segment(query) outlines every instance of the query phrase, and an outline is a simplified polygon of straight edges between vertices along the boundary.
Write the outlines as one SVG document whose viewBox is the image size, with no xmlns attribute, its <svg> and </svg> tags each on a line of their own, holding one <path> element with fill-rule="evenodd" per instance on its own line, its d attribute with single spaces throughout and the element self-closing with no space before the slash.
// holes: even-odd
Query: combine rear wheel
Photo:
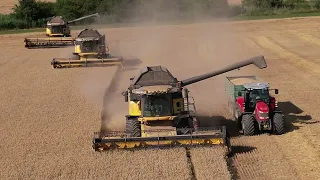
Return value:
<svg viewBox="0 0 320 180">
<path fill-rule="evenodd" d="M 141 137 L 141 127 L 140 123 L 137 118 L 127 118 L 126 123 L 126 134 L 130 137 Z"/>
<path fill-rule="evenodd" d="M 253 116 L 248 114 L 246 114 L 242 116 L 242 126 L 243 134 L 247 136 L 251 136 L 254 135 L 255 131 L 255 121 Z"/>
<path fill-rule="evenodd" d="M 284 122 L 282 114 L 278 113 L 275 113 L 273 119 L 273 126 L 274 126 L 273 128 L 274 134 L 279 134 L 277 135 L 284 134 Z"/>
</svg>

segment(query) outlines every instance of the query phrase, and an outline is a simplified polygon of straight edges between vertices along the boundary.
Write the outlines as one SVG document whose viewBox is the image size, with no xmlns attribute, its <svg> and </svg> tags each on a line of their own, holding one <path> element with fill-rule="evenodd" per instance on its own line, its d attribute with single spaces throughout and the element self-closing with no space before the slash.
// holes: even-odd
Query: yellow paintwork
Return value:
<svg viewBox="0 0 320 180">
<path fill-rule="evenodd" d="M 198 138 L 200 139 L 194 138 L 189 138 L 191 139 L 177 140 L 166 140 L 146 141 L 143 142 L 133 141 L 109 143 L 103 143 L 103 145 L 97 149 L 100 151 L 108 150 L 108 149 L 112 148 L 112 145 L 116 145 L 116 148 L 119 149 L 131 149 L 140 147 L 155 146 L 155 147 L 159 146 L 163 146 L 167 145 L 171 146 L 175 146 L 179 147 L 179 145 L 223 145 L 223 138 Z"/>
<path fill-rule="evenodd" d="M 140 101 L 137 102 L 131 101 L 129 103 L 129 115 L 132 116 L 139 116 L 141 115 L 140 102 Z"/>
<path fill-rule="evenodd" d="M 80 45 L 75 45 L 75 53 L 76 53 L 80 54 L 81 53 L 81 49 Z"/>
<path fill-rule="evenodd" d="M 55 34 L 53 34 L 50 28 L 46 27 L 46 31 L 45 29 L 46 32 L 46 35 L 51 37 L 56 36 L 66 36 L 70 35 L 70 27 L 69 26 L 65 26 L 67 27 L 63 29 L 63 32 Z"/>
<path fill-rule="evenodd" d="M 184 100 L 183 98 L 179 98 L 177 99 L 173 99 L 173 108 L 174 114 L 177 114 L 184 110 Z M 178 104 L 180 103 L 180 105 L 178 108 Z"/>
<path fill-rule="evenodd" d="M 172 126 L 153 126 L 147 125 L 144 123 L 145 124 L 141 124 L 141 137 L 155 137 L 172 136 L 176 136 L 177 134 L 176 128 Z"/>
<path fill-rule="evenodd" d="M 177 116 L 162 116 L 160 117 L 144 117 L 138 118 L 138 120 L 143 122 L 150 121 L 165 121 L 172 120 Z"/>
<path fill-rule="evenodd" d="M 46 35 L 50 36 L 49 35 L 51 34 L 51 30 L 48 28 L 46 28 Z"/>
</svg>

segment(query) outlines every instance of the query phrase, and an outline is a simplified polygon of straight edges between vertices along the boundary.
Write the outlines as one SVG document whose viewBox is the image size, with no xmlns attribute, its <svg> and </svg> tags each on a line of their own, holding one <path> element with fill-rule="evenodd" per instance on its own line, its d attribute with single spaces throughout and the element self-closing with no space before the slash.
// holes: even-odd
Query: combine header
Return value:
<svg viewBox="0 0 320 180">
<path fill-rule="evenodd" d="M 55 68 L 80 67 L 97 66 L 120 65 L 122 66 L 123 59 L 119 57 L 114 57 L 109 53 L 109 49 L 105 42 L 105 35 L 101 35 L 97 30 L 89 29 L 85 29 L 81 32 L 80 32 L 74 43 L 75 45 L 75 50 L 73 54 L 75 56 L 72 58 L 54 58 L 51 63 L 52 67 Z"/>
<path fill-rule="evenodd" d="M 28 48 L 46 48 L 66 46 L 70 46 L 74 45 L 74 38 L 71 37 L 70 27 L 69 24 L 85 19 L 96 16 L 96 17 L 100 17 L 98 13 L 86 16 L 70 21 L 65 22 L 62 18 L 61 16 L 57 16 L 53 17 L 47 22 L 46 27 L 46 36 L 48 36 L 48 38 L 42 37 L 44 38 L 25 38 L 24 43 L 25 41 L 25 47 Z"/>
<path fill-rule="evenodd" d="M 227 67 L 223 69 L 198 76 L 187 79 L 179 82 L 167 69 L 161 66 L 146 67 L 142 69 L 139 75 L 130 79 L 131 82 L 129 87 L 123 94 L 129 106 L 129 113 L 126 117 L 126 132 L 103 131 L 95 133 L 93 140 L 93 150 L 100 151 L 116 149 L 131 149 L 153 147 L 173 147 L 180 146 L 184 147 L 189 146 L 206 146 L 220 145 L 226 147 L 230 153 L 230 142 L 226 127 L 201 127 L 195 111 L 194 103 L 189 100 L 194 99 L 188 95 L 189 91 L 185 86 L 237 69 L 252 64 L 256 65 L 260 69 L 268 67 L 263 56 L 259 56 Z"/>
<path fill-rule="evenodd" d="M 25 38 L 24 43 L 25 41 L 25 47 L 30 49 L 33 48 L 51 48 L 67 46 L 73 46 L 74 44 L 74 38 L 70 37 L 50 37 L 48 38 Z"/>
</svg>

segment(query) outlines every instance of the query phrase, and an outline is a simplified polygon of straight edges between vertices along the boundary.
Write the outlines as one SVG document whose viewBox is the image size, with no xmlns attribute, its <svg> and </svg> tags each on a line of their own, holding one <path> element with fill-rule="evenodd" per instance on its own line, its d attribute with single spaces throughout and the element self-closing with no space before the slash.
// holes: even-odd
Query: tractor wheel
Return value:
<svg viewBox="0 0 320 180">
<path fill-rule="evenodd" d="M 273 126 L 274 126 L 273 128 L 274 134 L 279 134 L 277 135 L 284 134 L 284 122 L 282 114 L 278 113 L 275 113 L 273 117 Z"/>
<path fill-rule="evenodd" d="M 243 134 L 246 136 L 250 136 L 254 135 L 255 131 L 255 121 L 253 116 L 251 115 L 246 114 L 242 116 L 242 126 Z"/>
<path fill-rule="evenodd" d="M 126 134 L 130 137 L 141 137 L 141 127 L 140 123 L 137 118 L 127 118 L 126 123 Z"/>
</svg>

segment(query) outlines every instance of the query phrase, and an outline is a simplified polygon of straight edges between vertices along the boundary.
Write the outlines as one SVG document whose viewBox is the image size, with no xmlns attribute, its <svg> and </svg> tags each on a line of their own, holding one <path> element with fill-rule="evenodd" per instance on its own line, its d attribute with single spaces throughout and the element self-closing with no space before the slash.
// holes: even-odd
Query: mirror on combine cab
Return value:
<svg viewBox="0 0 320 180">
<path fill-rule="evenodd" d="M 278 94 L 279 92 L 279 90 L 277 89 L 275 89 L 275 94 Z"/>
<path fill-rule="evenodd" d="M 125 102 L 128 102 L 128 92 L 127 91 L 123 91 L 121 94 L 125 97 Z"/>
<path fill-rule="evenodd" d="M 242 95 L 241 91 L 238 91 L 238 96 L 242 96 Z"/>
</svg>

